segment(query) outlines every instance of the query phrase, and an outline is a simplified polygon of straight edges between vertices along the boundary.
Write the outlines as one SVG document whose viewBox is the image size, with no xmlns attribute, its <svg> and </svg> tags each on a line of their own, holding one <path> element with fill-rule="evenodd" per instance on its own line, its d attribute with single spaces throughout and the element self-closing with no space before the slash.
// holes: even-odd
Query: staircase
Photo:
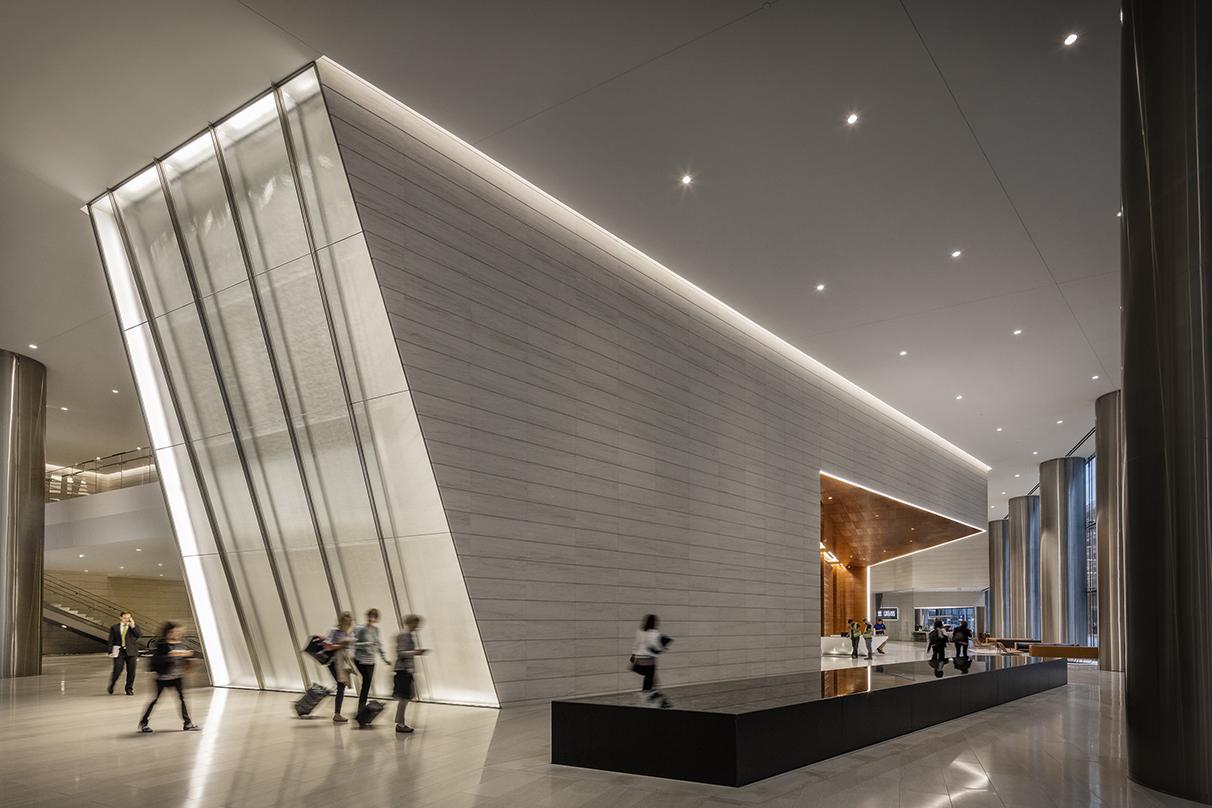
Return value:
<svg viewBox="0 0 1212 808">
<path fill-rule="evenodd" d="M 43 581 L 43 618 L 78 633 L 98 640 L 104 650 L 108 651 L 108 628 L 118 621 L 118 615 L 124 610 L 122 606 L 44 572 Z M 163 624 L 164 620 L 132 612 L 132 618 L 143 633 L 138 643 L 140 655 L 149 655 L 156 645 L 155 634 Z M 202 651 L 199 639 L 191 634 L 183 637 L 183 645 L 198 654 Z"/>
</svg>

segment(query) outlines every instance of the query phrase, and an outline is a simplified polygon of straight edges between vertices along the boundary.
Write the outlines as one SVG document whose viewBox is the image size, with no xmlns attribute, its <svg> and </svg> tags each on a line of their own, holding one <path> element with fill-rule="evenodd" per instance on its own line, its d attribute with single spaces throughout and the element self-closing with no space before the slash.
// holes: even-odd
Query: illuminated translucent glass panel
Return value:
<svg viewBox="0 0 1212 808">
<path fill-rule="evenodd" d="M 297 653 L 311 634 L 326 632 L 340 612 L 379 608 L 387 647 L 404 613 L 419 612 L 427 617 L 426 641 L 436 652 L 420 666 L 422 692 L 434 699 L 496 705 L 496 696 L 394 339 L 315 72 L 309 69 L 271 90 L 89 205 L 154 448 L 215 684 L 295 690 L 328 675 Z M 380 664 L 374 689 L 390 692 L 391 669 Z"/>
</svg>

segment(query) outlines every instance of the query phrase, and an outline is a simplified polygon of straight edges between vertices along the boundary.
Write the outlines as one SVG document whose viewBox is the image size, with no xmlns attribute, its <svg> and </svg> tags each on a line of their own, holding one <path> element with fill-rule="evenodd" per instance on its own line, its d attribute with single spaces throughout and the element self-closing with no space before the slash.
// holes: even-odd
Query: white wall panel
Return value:
<svg viewBox="0 0 1212 808">
<path fill-rule="evenodd" d="M 434 471 L 499 696 L 511 701 L 629 688 L 638 684 L 624 668 L 636 625 L 645 612 L 658 613 L 677 642 L 660 669 L 666 684 L 813 669 L 819 666 L 819 471 L 826 470 L 973 524 L 985 519 L 985 473 L 982 465 L 539 191 L 474 149 L 331 62 L 320 60 L 321 82 Z"/>
</svg>

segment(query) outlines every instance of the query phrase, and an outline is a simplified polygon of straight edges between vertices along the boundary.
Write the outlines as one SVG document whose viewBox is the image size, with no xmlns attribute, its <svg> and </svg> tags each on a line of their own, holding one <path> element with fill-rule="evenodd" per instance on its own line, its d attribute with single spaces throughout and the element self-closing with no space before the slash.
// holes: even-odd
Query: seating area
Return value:
<svg viewBox="0 0 1212 808">
<path fill-rule="evenodd" d="M 1092 660 L 1099 660 L 1099 646 L 1081 646 L 1070 644 L 1054 644 L 1034 643 L 1029 646 L 1028 652 L 1030 656 L 1046 658 L 1058 658 Z"/>
</svg>

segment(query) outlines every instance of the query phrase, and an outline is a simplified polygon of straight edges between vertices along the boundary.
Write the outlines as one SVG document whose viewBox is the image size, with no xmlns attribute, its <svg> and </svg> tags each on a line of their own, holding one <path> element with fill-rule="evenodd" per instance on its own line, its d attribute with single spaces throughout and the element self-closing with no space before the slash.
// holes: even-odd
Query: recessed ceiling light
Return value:
<svg viewBox="0 0 1212 808">
<path fill-rule="evenodd" d="M 159 567 L 163 567 L 163 563 L 158 563 L 157 566 Z"/>
<path fill-rule="evenodd" d="M 1065 38 L 1063 42 L 1064 46 L 1070 46 L 1075 43 L 1078 39 L 1078 33 L 1069 33 Z"/>
<path fill-rule="evenodd" d="M 687 186 L 691 185 L 693 181 L 693 177 L 689 174 L 684 174 L 681 178 L 681 183 L 683 186 Z"/>
<path fill-rule="evenodd" d="M 1092 380 L 1097 380 L 1100 378 L 1099 375 L 1096 374 L 1091 377 Z"/>
<path fill-rule="evenodd" d="M 69 408 L 65 406 L 61 406 L 59 409 L 62 411 L 68 411 Z"/>
<path fill-rule="evenodd" d="M 1057 425 L 1064 424 L 1063 419 L 1058 419 L 1056 422 Z"/>
<path fill-rule="evenodd" d="M 77 555 L 80 558 L 84 558 L 85 556 L 85 554 L 81 553 Z"/>
<path fill-rule="evenodd" d="M 120 564 L 119 569 L 125 569 L 125 568 L 122 564 L 121 566 Z"/>
<path fill-rule="evenodd" d="M 160 575 L 159 573 L 159 577 L 163 577 L 163 576 L 162 572 Z"/>
<path fill-rule="evenodd" d="M 1117 217 L 1123 218 L 1122 217 L 1122 210 L 1118 212 L 1117 213 Z"/>
<path fill-rule="evenodd" d="M 100 461 L 102 457 L 98 456 L 94 458 L 96 461 Z"/>
<path fill-rule="evenodd" d="M 1020 478 L 1021 476 L 1021 474 L 1017 473 L 1013 476 L 1016 478 Z"/>
<path fill-rule="evenodd" d="M 83 572 L 88 573 L 89 571 L 88 569 L 84 569 Z"/>
<path fill-rule="evenodd" d="M 1003 491 L 1002 490 L 1001 495 L 1006 495 L 1006 493 L 1007 492 Z"/>
<path fill-rule="evenodd" d="M 111 389 L 111 393 L 114 394 L 118 394 L 120 390 L 116 389 Z"/>
<path fill-rule="evenodd" d="M 1022 329 L 1016 329 L 1014 330 L 1013 330 L 1012 334 L 1016 336 L 1020 335 L 1023 333 Z"/>
<path fill-rule="evenodd" d="M 996 432 L 1002 432 L 1003 430 L 1003 428 L 1001 427 L 997 427 L 996 430 Z"/>
<path fill-rule="evenodd" d="M 135 551 L 138 552 L 142 552 L 142 549 L 140 548 L 135 548 Z"/>
<path fill-rule="evenodd" d="M 850 113 L 845 120 L 848 125 L 854 125 L 858 122 L 859 118 L 858 113 Z"/>
<path fill-rule="evenodd" d="M 961 400 L 963 399 L 963 395 L 961 394 L 957 394 L 955 397 L 956 400 Z"/>
<path fill-rule="evenodd" d="M 819 292 L 824 291 L 826 287 L 824 283 L 818 283 L 815 288 Z"/>
<path fill-rule="evenodd" d="M 908 352 L 907 350 L 902 350 L 898 352 L 900 356 L 905 356 L 909 353 Z"/>
<path fill-rule="evenodd" d="M 39 349 L 37 344 L 32 344 L 32 343 L 28 345 L 29 350 L 30 349 L 35 350 Z"/>
<path fill-rule="evenodd" d="M 957 249 L 951 252 L 951 257 L 954 259 L 958 258 L 962 256 L 962 251 Z"/>
<path fill-rule="evenodd" d="M 136 449 L 137 451 L 141 451 L 142 449 L 142 447 L 141 446 L 137 446 Z"/>
<path fill-rule="evenodd" d="M 1036 450 L 1032 452 L 1033 455 L 1037 455 L 1039 454 L 1038 450 Z"/>
</svg>

